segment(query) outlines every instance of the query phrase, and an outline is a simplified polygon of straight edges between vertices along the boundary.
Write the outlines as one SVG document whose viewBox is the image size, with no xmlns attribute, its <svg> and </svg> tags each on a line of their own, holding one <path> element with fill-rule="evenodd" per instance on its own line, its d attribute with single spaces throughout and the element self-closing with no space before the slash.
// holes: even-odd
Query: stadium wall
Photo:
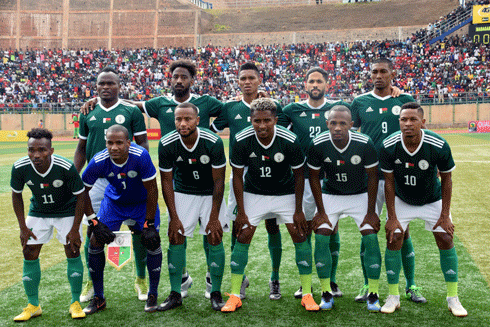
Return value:
<svg viewBox="0 0 490 327">
<path fill-rule="evenodd" d="M 469 121 L 480 120 L 490 120 L 490 103 L 475 103 L 471 104 L 461 104 L 424 106 L 426 119 L 428 128 L 466 128 Z M 41 118 L 44 122 L 44 126 L 56 132 L 57 135 L 71 135 L 73 128 L 71 113 L 59 114 L 40 113 L 29 114 L 0 114 L 0 130 L 28 130 L 36 126 Z M 145 116 L 146 125 L 147 129 L 160 129 L 158 121 Z"/>
</svg>

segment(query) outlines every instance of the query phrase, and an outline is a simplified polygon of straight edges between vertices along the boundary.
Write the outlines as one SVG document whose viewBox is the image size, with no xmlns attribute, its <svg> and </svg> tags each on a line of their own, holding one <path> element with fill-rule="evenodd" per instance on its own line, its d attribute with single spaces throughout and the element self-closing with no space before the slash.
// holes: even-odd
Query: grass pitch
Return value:
<svg viewBox="0 0 490 327">
<path fill-rule="evenodd" d="M 490 134 L 444 134 L 451 146 L 457 167 L 453 174 L 452 214 L 456 229 L 455 242 L 459 259 L 459 297 L 470 315 L 465 318 L 455 318 L 448 312 L 445 299 L 446 289 L 439 263 L 439 254 L 432 235 L 424 229 L 423 221 L 416 220 L 411 225 L 411 233 L 416 253 L 416 281 L 429 303 L 420 305 L 401 299 L 401 310 L 389 315 L 367 313 L 365 304 L 354 303 L 353 298 L 362 284 L 362 274 L 359 257 L 360 234 L 353 220 L 348 218 L 340 221 L 341 246 L 337 282 L 345 295 L 335 300 L 335 308 L 329 312 L 307 313 L 292 295 L 300 285 L 294 258 L 294 248 L 286 229 L 282 225 L 283 255 L 281 270 L 281 282 L 282 300 L 270 302 L 268 283 L 271 268 L 267 245 L 267 236 L 264 227 L 259 227 L 252 243 L 246 272 L 251 282 L 241 310 L 226 315 L 211 310 L 209 301 L 204 298 L 206 264 L 202 247 L 202 237 L 198 235 L 188 241 L 187 267 L 195 282 L 182 307 L 169 312 L 149 314 L 143 312 L 144 302 L 138 301 L 134 289 L 134 267 L 132 262 L 118 272 L 107 264 L 105 272 L 105 293 L 107 300 L 107 309 L 80 321 L 73 321 L 67 312 L 71 296 L 66 276 L 66 262 L 62 247 L 55 239 L 44 246 L 40 256 L 42 271 L 40 297 L 43 315 L 24 324 L 31 326 L 146 326 L 154 325 L 191 326 L 227 325 L 232 326 L 314 326 L 328 324 L 343 326 L 482 326 L 489 325 L 490 313 L 487 306 L 490 296 L 490 226 L 490 194 L 487 189 L 490 184 Z M 13 317 L 21 312 L 27 303 L 21 281 L 22 273 L 22 256 L 19 239 L 19 228 L 12 208 L 9 183 L 11 166 L 19 158 L 26 155 L 26 145 L 19 143 L 3 143 L 0 152 L 0 210 L 4 213 L 0 223 L 0 237 L 4 246 L 0 248 L 0 326 L 14 326 Z M 224 237 L 227 265 L 223 282 L 223 293 L 230 290 L 230 236 L 228 232 Z M 73 159 L 76 142 L 54 142 L 55 153 Z M 167 268 L 163 268 L 159 290 L 159 301 L 163 302 L 170 290 Z M 388 293 L 384 264 L 380 282 L 380 295 L 383 300 Z M 315 300 L 320 301 L 320 286 L 314 270 L 313 282 Z M 157 165 L 157 141 L 151 141 L 150 145 L 153 161 Z M 166 225 L 162 225 L 162 249 L 167 249 Z M 383 254 L 386 244 L 383 230 L 378 234 Z M 27 205 L 31 194 L 26 188 L 24 199 Z M 401 292 L 405 285 L 402 271 L 400 282 Z M 159 202 L 164 209 L 163 199 L 160 193 Z"/>
</svg>

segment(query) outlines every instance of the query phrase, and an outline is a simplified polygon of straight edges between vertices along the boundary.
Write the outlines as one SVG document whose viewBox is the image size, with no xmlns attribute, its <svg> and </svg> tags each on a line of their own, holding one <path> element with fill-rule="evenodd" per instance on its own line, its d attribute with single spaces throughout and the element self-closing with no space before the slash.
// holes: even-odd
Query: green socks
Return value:
<svg viewBox="0 0 490 327">
<path fill-rule="evenodd" d="M 442 271 L 446 282 L 451 282 L 455 283 L 458 282 L 458 259 L 455 247 L 451 249 L 447 250 L 439 250 L 440 254 L 440 262 Z"/>
<path fill-rule="evenodd" d="M 329 244 L 331 256 L 331 280 L 332 282 L 336 283 L 336 273 L 338 265 L 339 258 L 340 242 L 340 237 L 338 231 L 336 234 L 332 234 L 330 237 L 330 242 Z"/>
<path fill-rule="evenodd" d="M 331 236 L 327 236 L 319 234 L 315 234 L 315 248 L 314 255 L 316 268 L 318 276 L 320 280 L 325 279 L 331 279 L 332 261 L 332 257 L 330 251 L 330 247 L 329 247 Z"/>
<path fill-rule="evenodd" d="M 133 250 L 134 252 L 135 258 L 136 276 L 140 278 L 144 279 L 146 275 L 146 264 L 147 252 L 146 248 L 142 245 L 141 240 L 141 234 L 138 234 L 132 233 Z"/>
<path fill-rule="evenodd" d="M 268 234 L 268 244 L 272 267 L 271 280 L 279 280 L 279 270 L 281 262 L 282 252 L 282 248 L 281 231 L 275 234 Z"/>
<path fill-rule="evenodd" d="M 72 298 L 71 304 L 80 300 L 80 295 L 82 290 L 83 278 L 83 264 L 80 256 L 74 258 L 67 258 L 67 275 L 71 290 Z"/>
<path fill-rule="evenodd" d="M 312 269 L 312 254 L 311 245 L 307 242 L 309 241 L 305 241 L 300 243 L 294 243 L 295 249 L 295 256 L 296 262 L 300 275 L 311 275 Z M 310 283 L 310 288 L 306 288 L 307 291 L 312 287 Z"/>
<path fill-rule="evenodd" d="M 415 272 L 415 255 L 412 240 L 410 236 L 408 239 L 404 240 L 401 250 L 402 263 L 405 277 L 406 279 L 406 289 L 410 288 L 411 286 L 415 286 L 414 276 Z"/>
<path fill-rule="evenodd" d="M 400 250 L 396 251 L 392 251 L 386 248 L 385 256 L 385 260 L 386 270 L 389 287 L 389 295 L 399 295 L 398 291 L 399 277 L 400 272 L 401 268 L 401 255 Z M 396 294 L 394 294 L 395 290 L 396 285 Z"/>
<path fill-rule="evenodd" d="M 364 244 L 361 238 L 360 254 L 360 258 L 362 270 L 364 278 L 364 285 L 368 285 L 368 278 L 367 273 L 365 267 L 364 259 L 365 253 L 365 248 Z"/>
<path fill-rule="evenodd" d="M 23 275 L 22 279 L 25 291 L 28 298 L 28 303 L 29 303 L 35 306 L 39 306 L 39 287 L 41 275 L 41 271 L 40 267 L 39 258 L 35 260 L 24 260 L 23 269 Z"/>
<path fill-rule="evenodd" d="M 379 280 L 381 271 L 381 255 L 378 240 L 377 234 L 370 234 L 362 237 L 362 242 L 365 248 L 364 253 L 364 269 L 368 278 L 368 279 L 372 279 Z"/>
<path fill-rule="evenodd" d="M 225 253 L 223 243 L 214 246 L 209 244 L 209 265 L 208 265 L 211 276 L 212 288 L 211 292 L 217 291 L 221 291 L 221 286 L 223 277 L 225 262 Z"/>
<path fill-rule="evenodd" d="M 174 245 L 170 244 L 168 250 L 168 255 L 167 257 L 169 274 L 171 287 L 171 291 L 174 291 L 180 294 L 181 293 L 182 271 L 185 265 L 186 257 L 185 243 L 180 245 Z"/>
<path fill-rule="evenodd" d="M 248 244 L 244 244 L 237 241 L 235 245 L 234 249 L 231 255 L 231 263 L 230 261 L 231 270 L 232 274 L 241 275 L 245 274 L 244 273 L 245 268 L 248 262 L 248 253 L 250 245 Z M 241 280 L 243 279 L 240 279 L 240 286 L 241 284 Z"/>
<path fill-rule="evenodd" d="M 203 246 L 205 253 L 206 258 L 206 262 L 208 266 L 208 271 L 209 269 L 209 263 L 210 265 L 209 256 L 209 246 L 210 246 L 208 242 L 207 235 L 203 235 Z"/>
</svg>

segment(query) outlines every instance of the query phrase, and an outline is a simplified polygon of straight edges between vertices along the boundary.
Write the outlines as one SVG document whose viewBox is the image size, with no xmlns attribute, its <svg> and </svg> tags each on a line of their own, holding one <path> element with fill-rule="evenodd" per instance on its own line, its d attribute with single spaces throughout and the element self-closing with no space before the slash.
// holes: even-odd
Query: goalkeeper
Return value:
<svg viewBox="0 0 490 327">
<path fill-rule="evenodd" d="M 160 276 L 162 257 L 160 244 L 159 227 L 158 190 L 156 180 L 156 170 L 146 149 L 131 142 L 127 129 L 120 125 L 113 125 L 107 130 L 106 139 L 106 149 L 96 154 L 89 163 L 82 176 L 82 180 L 86 186 L 86 202 L 85 213 L 89 219 L 89 227 L 86 234 L 90 238 L 89 253 L 89 268 L 94 287 L 94 296 L 90 303 L 83 311 L 87 314 L 92 314 L 104 309 L 106 305 L 103 289 L 103 275 L 105 263 L 104 244 L 108 244 L 114 240 L 115 236 L 112 231 L 118 231 L 123 221 L 127 222 L 132 233 L 140 233 L 143 246 L 147 249 L 147 264 L 150 285 L 145 308 L 145 312 L 154 312 L 157 308 L 158 287 Z M 106 178 L 109 182 L 104 194 L 99 213 L 99 219 L 95 214 L 88 196 L 88 192 L 98 178 Z"/>
</svg>

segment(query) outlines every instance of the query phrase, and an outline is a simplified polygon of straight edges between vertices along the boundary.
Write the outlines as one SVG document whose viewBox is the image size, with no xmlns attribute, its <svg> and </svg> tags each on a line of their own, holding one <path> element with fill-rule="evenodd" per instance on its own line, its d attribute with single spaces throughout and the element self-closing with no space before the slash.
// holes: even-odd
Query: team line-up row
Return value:
<svg viewBox="0 0 490 327">
<path fill-rule="evenodd" d="M 457 256 L 452 239 L 454 230 L 450 215 L 451 172 L 455 167 L 447 141 L 424 127 L 423 109 L 409 95 L 401 94 L 390 85 L 395 75 L 390 59 L 382 58 L 370 64 L 374 90 L 358 97 L 350 104 L 325 100 L 326 73 L 319 67 L 307 71 L 305 88 L 309 96 L 308 101 L 290 104 L 283 109 L 273 100 L 259 97 L 260 74 L 253 62 L 242 65 L 238 76 L 244 99 L 223 104 L 211 97 L 194 97 L 190 91 L 196 68 L 188 61 L 175 61 L 170 68 L 174 97 L 129 104 L 118 99 L 119 81 L 116 72 L 109 68 L 102 70 L 97 81 L 98 99 L 88 103 L 80 117 L 80 138 L 73 165 L 69 160 L 53 154 L 50 131 L 34 128 L 28 135 L 28 155 L 14 163 L 11 180 L 13 204 L 20 228 L 24 257 L 24 283 L 29 305 L 13 320 L 24 321 L 42 314 L 38 296 L 40 276 L 39 255 L 42 245 L 51 239 L 54 227 L 68 257 L 68 273 L 72 294 L 70 312 L 73 318 L 83 318 L 107 307 L 103 289 L 104 245 L 114 241 L 114 234 L 125 221 L 131 228 L 137 277 L 135 287 L 148 312 L 165 311 L 180 306 L 193 280 L 185 270 L 186 239 L 198 228 L 204 239 L 208 269 L 205 293 L 215 311 L 230 312 L 241 307 L 248 281 L 244 273 L 248 258 L 248 249 L 256 228 L 262 219 L 266 221 L 273 269 L 269 283 L 271 301 L 281 298 L 279 274 L 281 242 L 278 225 L 284 223 L 294 243 L 301 288 L 295 293 L 307 311 L 328 310 L 333 307 L 334 297 L 342 294 L 335 281 L 339 242 L 336 224 L 344 215 L 354 218 L 362 235 L 361 261 L 366 282 L 356 300 L 367 302 L 368 311 L 391 313 L 401 306 L 398 283 L 401 266 L 411 266 L 412 274 L 405 270 L 407 281 L 406 294 L 414 303 L 426 302 L 413 278 L 414 263 L 413 248 L 408 231 L 408 223 L 414 218 L 424 218 L 428 230 L 433 232 L 440 250 L 441 266 L 447 285 L 448 308 L 456 316 L 467 316 L 457 296 Z M 169 215 L 168 231 L 169 245 L 167 255 L 171 292 L 164 302 L 158 306 L 158 288 L 162 259 L 159 231 L 160 219 L 156 170 L 150 159 L 144 120 L 141 111 L 159 120 L 162 134 L 158 150 L 162 191 Z M 385 262 L 390 293 L 384 305 L 380 304 L 378 292 L 381 258 L 377 235 L 380 228 L 378 215 L 386 199 L 387 212 Z M 225 259 L 222 234 L 232 227 L 231 296 L 225 303 L 220 295 Z M 210 128 L 215 131 L 230 127 L 229 155 L 232 173 L 228 206 L 223 201 L 226 160 L 222 139 L 208 128 L 210 116 L 217 116 Z M 82 218 L 85 214 L 89 226 L 84 249 L 90 277 L 82 294 L 83 266 L 80 255 Z M 313 263 L 316 268 L 322 290 L 320 306 L 313 299 L 311 288 Z M 28 216 L 24 216 L 22 189 L 27 183 L 33 194 Z M 82 311 L 80 300 L 91 302 Z M 79 173 L 87 160 L 88 164 L 80 179 Z M 149 289 L 146 283 L 146 268 L 149 275 Z M 315 249 L 310 243 L 314 231 Z"/>
</svg>

